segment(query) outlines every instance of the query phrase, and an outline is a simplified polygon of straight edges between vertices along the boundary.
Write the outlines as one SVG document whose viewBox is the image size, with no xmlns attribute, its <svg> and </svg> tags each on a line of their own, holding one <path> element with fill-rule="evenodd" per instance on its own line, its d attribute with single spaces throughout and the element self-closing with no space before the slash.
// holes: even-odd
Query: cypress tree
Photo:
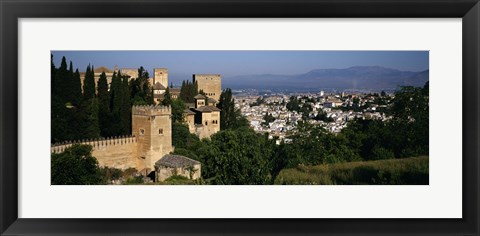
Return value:
<svg viewBox="0 0 480 236">
<path fill-rule="evenodd" d="M 65 96 L 69 93 L 65 90 L 68 90 L 67 84 L 68 78 L 68 73 L 66 59 L 65 57 L 62 57 L 61 65 L 60 66 L 56 72 L 54 84 L 54 90 L 52 91 L 54 95 L 58 96 L 63 105 L 67 102 L 67 96 Z"/>
<path fill-rule="evenodd" d="M 122 88 L 122 93 L 123 91 L 122 98 L 122 109 L 121 113 L 122 117 L 122 134 L 125 135 L 130 133 L 131 129 L 131 103 L 129 85 L 129 79 L 125 77 L 124 79 L 123 77 Z"/>
<path fill-rule="evenodd" d="M 172 104 L 172 100 L 171 95 L 169 91 L 169 89 L 167 86 L 166 91 L 164 94 L 164 99 L 162 101 L 162 105 L 167 106 L 171 106 Z"/>
<path fill-rule="evenodd" d="M 83 113 L 85 122 L 85 126 L 83 131 L 83 135 L 82 139 L 89 139 L 96 138 L 100 137 L 100 132 L 99 111 L 99 104 L 97 98 L 93 98 L 86 101 L 85 107 L 83 107 L 82 112 Z"/>
<path fill-rule="evenodd" d="M 82 93 L 82 89 L 81 84 L 80 74 L 77 68 L 73 75 L 72 92 L 73 96 L 73 104 L 76 106 L 80 105 L 81 102 L 83 97 Z"/>
<path fill-rule="evenodd" d="M 112 77 L 112 82 L 110 88 L 110 100 L 111 116 L 112 120 L 111 125 L 111 135 L 122 135 L 124 128 L 124 123 L 122 122 L 123 118 L 122 113 L 123 109 L 122 107 L 124 102 L 123 98 L 124 92 L 122 88 L 122 79 L 121 81 L 122 76 L 119 71 L 118 74 L 114 73 Z"/>
<path fill-rule="evenodd" d="M 220 127 L 222 130 L 234 127 L 236 122 L 236 115 L 234 104 L 234 98 L 233 100 L 231 89 L 227 88 L 221 93 L 218 105 L 217 106 L 220 110 L 221 108 L 220 117 Z"/>
<path fill-rule="evenodd" d="M 53 54 L 51 54 L 51 89 L 52 97 L 55 91 L 55 81 L 56 83 L 55 77 L 57 70 L 54 64 L 53 59 Z"/>
<path fill-rule="evenodd" d="M 98 82 L 97 91 L 99 112 L 99 116 L 100 133 L 102 137 L 106 137 L 110 136 L 109 128 L 110 119 L 109 121 L 110 113 L 110 108 L 109 103 L 110 103 L 108 90 L 108 86 L 106 74 L 103 72 L 100 76 Z"/>
<path fill-rule="evenodd" d="M 192 97 L 192 101 L 194 98 L 198 93 L 199 89 L 198 90 L 198 85 L 197 81 L 195 81 L 193 86 Z"/>
<path fill-rule="evenodd" d="M 182 83 L 180 91 L 180 99 L 184 101 L 184 102 L 188 102 L 187 98 L 186 89 L 186 83 L 184 79 L 182 82 Z"/>
<path fill-rule="evenodd" d="M 72 104 L 73 104 L 74 98 L 73 90 L 74 78 L 73 64 L 71 60 L 70 62 L 69 69 L 68 68 L 67 74 L 67 78 L 65 85 L 66 91 L 66 101 L 71 103 Z"/>
<path fill-rule="evenodd" d="M 88 100 L 95 97 L 95 87 L 94 74 L 93 67 L 90 67 L 90 65 L 88 65 L 86 70 L 84 82 L 83 87 L 83 91 L 85 100 Z"/>
</svg>

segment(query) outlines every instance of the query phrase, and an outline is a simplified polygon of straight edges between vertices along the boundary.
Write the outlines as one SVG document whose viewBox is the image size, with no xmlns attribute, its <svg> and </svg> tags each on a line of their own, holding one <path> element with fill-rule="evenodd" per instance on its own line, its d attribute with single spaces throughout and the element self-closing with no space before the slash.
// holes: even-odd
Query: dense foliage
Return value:
<svg viewBox="0 0 480 236">
<path fill-rule="evenodd" d="M 56 154 L 52 154 L 51 159 L 51 185 L 70 185 L 74 184 L 85 185 L 100 184 L 104 182 L 104 180 L 96 159 L 91 155 L 92 147 L 88 145 L 73 145 L 72 147 L 68 148 L 62 153 Z"/>
<path fill-rule="evenodd" d="M 64 152 L 51 155 L 51 185 L 93 185 L 118 183 L 135 184 L 143 183 L 143 177 L 138 174 L 136 170 L 131 168 L 124 170 L 106 167 L 100 167 L 96 158 L 92 156 L 92 147 L 89 145 L 84 145 L 76 144 L 64 150 Z"/>
<path fill-rule="evenodd" d="M 219 103 L 217 104 L 217 108 L 221 109 L 220 116 L 220 126 L 221 130 L 229 129 L 233 129 L 248 128 L 249 126 L 248 120 L 243 116 L 241 114 L 239 110 L 235 108 L 234 100 L 233 98 L 231 89 L 228 88 L 221 92 Z"/>
<path fill-rule="evenodd" d="M 198 86 L 197 82 L 193 83 L 187 80 L 188 81 L 183 81 L 181 86 L 180 93 L 180 99 L 187 103 L 194 103 L 195 101 L 194 97 L 198 94 Z"/>
<path fill-rule="evenodd" d="M 209 184 L 271 184 L 283 169 L 326 164 L 360 162 L 428 155 L 428 85 L 422 88 L 405 87 L 396 92 L 395 97 L 390 105 L 393 118 L 387 121 L 373 120 L 353 120 L 338 135 L 328 132 L 320 126 L 311 124 L 307 122 L 299 122 L 293 135 L 288 137 L 292 142 L 275 144 L 275 140 L 269 140 L 265 135 L 257 134 L 251 129 L 244 126 L 238 127 L 235 121 L 243 119 L 233 108 L 233 99 L 229 90 L 225 90 L 221 97 L 222 119 L 225 119 L 221 131 L 211 137 L 211 140 L 198 140 L 188 136 L 187 127 L 173 129 L 174 136 L 173 141 L 182 148 L 175 150 L 177 154 L 188 156 L 202 162 L 202 175 Z M 408 174 L 400 174 L 398 178 L 389 182 L 402 183 Z M 357 169 L 356 173 L 364 173 L 369 176 L 368 171 L 362 172 Z M 374 170 L 375 173 L 383 173 L 384 170 Z M 182 129 L 183 136 L 175 133 Z M 424 176 L 417 181 L 424 181 Z"/>
<path fill-rule="evenodd" d="M 94 66 L 87 65 L 83 87 L 78 69 L 74 72 L 73 63 L 67 68 L 66 57 L 62 58 L 60 66 L 58 68 L 54 65 L 52 56 L 51 67 L 52 93 L 51 108 L 52 106 L 51 118 L 52 131 L 51 142 L 53 143 L 71 140 L 77 140 L 124 135 L 131 134 L 131 105 L 140 105 L 153 104 L 153 99 L 152 90 L 150 86 L 148 73 L 142 66 L 138 70 L 139 77 L 135 79 L 130 79 L 119 72 L 113 74 L 111 83 L 109 88 L 105 72 L 101 74 L 96 85 L 94 75 Z"/>
<path fill-rule="evenodd" d="M 333 184 L 342 185 L 370 185 L 374 184 L 399 185 L 422 185 L 429 184 L 429 157 L 416 157 L 399 159 L 372 161 L 356 162 L 332 164 L 328 164 L 313 166 L 298 166 L 294 168 L 282 170 L 275 180 L 275 184 L 284 184 L 288 185 L 297 184 L 316 184 L 329 185 Z"/>
</svg>

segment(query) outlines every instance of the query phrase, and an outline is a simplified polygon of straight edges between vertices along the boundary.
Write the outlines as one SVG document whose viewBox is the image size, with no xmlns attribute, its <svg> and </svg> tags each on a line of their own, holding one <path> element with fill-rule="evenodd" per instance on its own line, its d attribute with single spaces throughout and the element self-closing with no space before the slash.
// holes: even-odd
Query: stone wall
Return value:
<svg viewBox="0 0 480 236">
<path fill-rule="evenodd" d="M 220 131 L 220 112 L 216 111 L 214 112 L 206 112 L 202 113 L 202 124 L 203 128 L 201 129 L 197 129 L 197 135 L 201 138 L 207 138 L 216 133 Z"/>
<path fill-rule="evenodd" d="M 185 121 L 188 126 L 190 134 L 191 133 L 195 133 L 195 132 L 194 115 L 192 114 L 188 114 L 190 115 L 185 115 Z"/>
<path fill-rule="evenodd" d="M 70 147 L 75 144 L 81 144 L 88 145 L 92 146 L 92 155 L 97 159 L 100 166 L 105 166 L 113 168 L 124 169 L 133 168 L 140 170 L 144 168 L 144 163 L 139 161 L 137 153 L 137 147 L 138 141 L 136 137 L 132 136 L 122 137 L 109 138 L 101 140 L 89 140 L 70 143 L 60 144 L 56 144 L 51 147 L 51 153 L 59 153 L 64 152 L 66 148 Z"/>
<path fill-rule="evenodd" d="M 138 69 L 132 68 L 123 68 L 120 70 L 121 74 L 122 75 L 126 75 L 130 76 L 130 79 L 134 79 L 138 78 Z"/>
<path fill-rule="evenodd" d="M 221 82 L 221 75 L 219 74 L 194 74 L 193 77 L 193 83 L 197 82 L 198 84 L 198 91 L 202 90 L 205 92 L 207 96 L 216 100 L 218 102 L 222 91 Z"/>
</svg>

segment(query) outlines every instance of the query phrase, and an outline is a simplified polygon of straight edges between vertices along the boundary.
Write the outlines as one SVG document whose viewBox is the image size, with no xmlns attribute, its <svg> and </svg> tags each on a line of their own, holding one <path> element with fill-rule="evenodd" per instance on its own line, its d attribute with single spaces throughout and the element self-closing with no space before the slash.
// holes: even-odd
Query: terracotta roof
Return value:
<svg viewBox="0 0 480 236">
<path fill-rule="evenodd" d="M 176 168 L 181 167 L 190 167 L 201 163 L 197 161 L 184 156 L 167 154 L 169 155 L 164 156 L 159 160 L 155 163 L 155 166 L 164 166 Z"/>
<path fill-rule="evenodd" d="M 203 107 L 195 108 L 196 111 L 202 112 L 206 112 L 221 111 L 219 108 L 212 106 L 201 106 Z"/>
<path fill-rule="evenodd" d="M 216 105 L 217 101 L 216 100 L 212 98 L 208 98 L 208 103 L 215 103 Z"/>
<path fill-rule="evenodd" d="M 156 90 L 166 90 L 166 89 L 161 83 L 157 82 L 153 85 L 153 89 Z"/>
<path fill-rule="evenodd" d="M 172 93 L 180 93 L 181 89 L 179 88 L 169 88 L 169 92 Z"/>
<path fill-rule="evenodd" d="M 194 115 L 197 114 L 189 109 L 185 109 L 184 112 L 184 114 L 190 115 Z"/>
<path fill-rule="evenodd" d="M 113 71 L 103 66 L 95 68 L 94 69 L 94 73 L 103 73 L 101 72 L 109 73 L 113 73 Z"/>
<path fill-rule="evenodd" d="M 201 94 L 198 94 L 193 98 L 198 99 L 206 99 L 206 96 L 205 96 Z"/>
</svg>

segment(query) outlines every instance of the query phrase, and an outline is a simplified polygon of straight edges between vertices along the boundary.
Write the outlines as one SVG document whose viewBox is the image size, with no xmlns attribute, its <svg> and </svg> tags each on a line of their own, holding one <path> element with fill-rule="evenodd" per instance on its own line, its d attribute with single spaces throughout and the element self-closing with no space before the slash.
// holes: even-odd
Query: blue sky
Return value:
<svg viewBox="0 0 480 236">
<path fill-rule="evenodd" d="M 168 68 L 170 74 L 177 77 L 191 78 L 191 74 L 209 73 L 220 74 L 224 77 L 241 75 L 262 74 L 300 74 L 316 69 L 339 68 L 347 68 L 353 66 L 379 66 L 410 71 L 422 71 L 429 68 L 429 51 L 423 51 L 245 51 L 240 51 L 52 51 L 55 65 L 59 66 L 61 58 L 65 56 L 67 61 L 72 61 L 75 68 L 83 72 L 88 64 L 92 64 L 96 67 L 103 66 L 113 69 L 116 64 L 121 68 L 136 68 L 143 66 L 152 74 L 153 68 Z"/>
</svg>

